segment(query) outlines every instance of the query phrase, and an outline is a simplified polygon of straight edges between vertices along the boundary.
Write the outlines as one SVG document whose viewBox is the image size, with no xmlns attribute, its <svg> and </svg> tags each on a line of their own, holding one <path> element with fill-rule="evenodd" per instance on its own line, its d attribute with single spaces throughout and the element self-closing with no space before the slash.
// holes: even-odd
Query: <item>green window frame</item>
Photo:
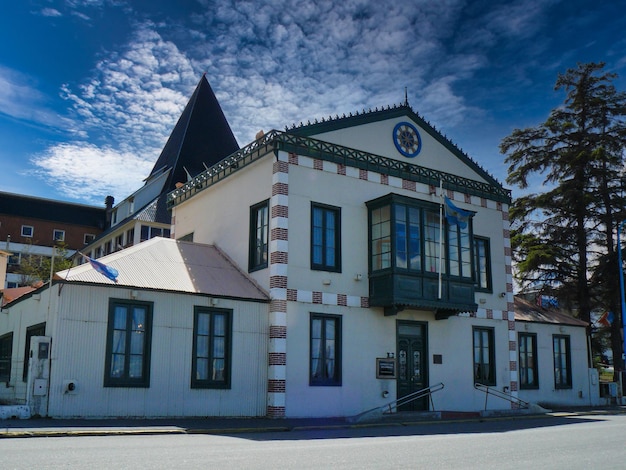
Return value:
<svg viewBox="0 0 626 470">
<path fill-rule="evenodd" d="M 370 262 L 372 270 L 383 270 L 391 267 L 391 205 L 384 206 L 375 208 L 370 211 L 370 243 L 371 257 Z"/>
<path fill-rule="evenodd" d="M 192 365 L 191 388 L 211 388 L 226 389 L 230 388 L 231 376 L 232 310 L 201 307 L 194 307 L 194 314 L 193 345 L 192 352 Z"/>
<path fill-rule="evenodd" d="M 12 354 L 13 342 L 13 331 L 4 335 L 0 336 L 0 382 L 9 382 L 11 377 Z"/>
<path fill-rule="evenodd" d="M 336 272 L 341 272 L 341 209 L 337 207 L 315 203 L 311 203 L 311 269 L 316 270 Z"/>
<path fill-rule="evenodd" d="M 477 291 L 488 292 L 492 292 L 491 264 L 490 245 L 490 239 L 483 237 L 474 236 L 474 254 L 475 258 L 474 262 L 475 270 L 475 286 Z"/>
<path fill-rule="evenodd" d="M 250 215 L 249 256 L 249 264 L 248 268 L 250 272 L 266 268 L 268 267 L 269 229 L 269 200 L 265 201 L 255 205 L 250 208 Z"/>
<path fill-rule="evenodd" d="M 448 229 L 447 240 L 447 251 L 449 274 L 456 277 L 469 278 L 473 278 L 472 269 L 472 247 L 468 223 L 464 229 L 458 225 L 453 225 L 447 224 Z"/>
<path fill-rule="evenodd" d="M 397 204 L 394 209 L 395 231 L 395 259 L 396 267 L 403 269 L 416 270 L 421 270 L 421 229 L 420 212 L 418 208 L 406 205 Z"/>
<path fill-rule="evenodd" d="M 29 363 L 31 340 L 32 336 L 45 336 L 46 324 L 45 322 L 27 327 L 26 331 L 25 344 L 24 358 L 23 375 L 23 381 L 27 382 Z"/>
<path fill-rule="evenodd" d="M 310 318 L 310 386 L 341 386 L 342 382 L 341 372 L 342 366 L 341 343 L 342 332 L 341 321 L 341 316 L 315 313 L 311 313 Z"/>
<path fill-rule="evenodd" d="M 519 333 L 518 338 L 519 358 L 518 362 L 519 366 L 519 375 L 520 389 L 539 389 L 538 374 L 537 351 L 537 335 L 533 333 Z"/>
<path fill-rule="evenodd" d="M 485 327 L 473 327 L 473 368 L 474 382 L 484 385 L 492 386 L 496 386 L 495 350 L 494 349 L 494 329 Z"/>
<path fill-rule="evenodd" d="M 441 216 L 437 205 L 393 194 L 380 199 L 385 203 L 375 202 L 369 205 L 369 225 L 370 273 L 390 269 L 418 274 L 429 273 L 433 275 L 439 272 L 440 249 L 443 244 L 443 257 L 441 261 L 441 273 L 451 278 L 458 278 L 472 282 L 474 268 L 472 223 L 471 219 L 465 228 L 450 224 L 443 218 L 444 228 L 440 229 Z M 443 243 L 439 242 L 443 235 Z"/>
<path fill-rule="evenodd" d="M 110 299 L 109 304 L 104 382 L 104 387 L 142 387 L 146 388 L 150 386 L 151 340 L 152 330 L 153 302 L 132 301 L 120 299 Z"/>
<path fill-rule="evenodd" d="M 570 337 L 566 335 L 553 335 L 553 348 L 554 370 L 554 381 L 556 389 L 572 389 L 572 384 L 571 357 Z"/>
</svg>

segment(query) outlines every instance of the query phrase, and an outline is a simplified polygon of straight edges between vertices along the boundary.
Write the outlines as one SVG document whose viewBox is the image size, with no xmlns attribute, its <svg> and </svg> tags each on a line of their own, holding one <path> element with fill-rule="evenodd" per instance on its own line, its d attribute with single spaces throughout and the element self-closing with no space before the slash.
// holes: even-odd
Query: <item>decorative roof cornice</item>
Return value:
<svg viewBox="0 0 626 470">
<path fill-rule="evenodd" d="M 352 167 L 426 184 L 438 186 L 442 180 L 444 188 L 500 202 L 511 203 L 511 193 L 491 177 L 488 183 L 477 181 L 394 159 L 291 133 L 273 130 L 209 168 L 182 186 L 169 193 L 167 204 L 168 208 L 172 208 L 266 155 L 280 150 Z"/>
<path fill-rule="evenodd" d="M 366 110 L 358 111 L 346 115 L 317 119 L 313 123 L 309 121 L 305 124 L 294 125 L 290 128 L 286 127 L 284 131 L 297 135 L 310 136 L 354 126 L 371 123 L 403 116 L 407 116 L 411 119 L 436 140 L 458 158 L 488 181 L 497 185 L 502 185 L 499 181 L 489 173 L 455 143 L 406 103 L 402 104 Z"/>
</svg>

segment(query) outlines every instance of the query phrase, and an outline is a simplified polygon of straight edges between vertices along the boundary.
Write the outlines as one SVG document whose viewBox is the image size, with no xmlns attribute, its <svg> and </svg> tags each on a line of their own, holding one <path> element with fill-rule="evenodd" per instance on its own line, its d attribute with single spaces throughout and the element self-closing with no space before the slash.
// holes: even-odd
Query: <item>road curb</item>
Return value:
<svg viewBox="0 0 626 470">
<path fill-rule="evenodd" d="M 549 418 L 562 418 L 582 416 L 591 416 L 595 417 L 626 414 L 626 408 L 620 409 L 602 409 L 549 411 L 545 413 L 521 414 L 514 414 L 448 419 L 414 419 L 382 420 L 367 422 L 355 423 L 345 422 L 321 424 L 290 424 L 264 425 L 260 423 L 258 426 L 188 427 L 179 426 L 159 427 L 116 427 L 111 426 L 86 429 L 69 428 L 65 429 L 53 429 L 15 428 L 3 427 L 0 431 L 0 439 L 44 437 L 71 437 L 94 436 L 137 435 L 196 434 L 225 435 L 254 433 L 316 431 L 339 429 L 356 429 L 386 427 L 405 427 L 441 424 L 496 421 Z"/>
</svg>

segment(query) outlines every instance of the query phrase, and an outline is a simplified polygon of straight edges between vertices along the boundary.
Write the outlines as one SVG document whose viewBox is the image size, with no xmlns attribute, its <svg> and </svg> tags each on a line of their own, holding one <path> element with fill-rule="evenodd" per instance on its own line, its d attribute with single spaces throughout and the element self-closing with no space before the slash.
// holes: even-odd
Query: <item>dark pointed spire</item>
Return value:
<svg viewBox="0 0 626 470">
<path fill-rule="evenodd" d="M 164 189 L 168 192 L 174 189 L 177 182 L 187 182 L 187 172 L 193 177 L 205 170 L 205 165 L 211 166 L 240 148 L 217 100 L 204 73 L 166 143 L 148 179 L 172 168 Z"/>
</svg>

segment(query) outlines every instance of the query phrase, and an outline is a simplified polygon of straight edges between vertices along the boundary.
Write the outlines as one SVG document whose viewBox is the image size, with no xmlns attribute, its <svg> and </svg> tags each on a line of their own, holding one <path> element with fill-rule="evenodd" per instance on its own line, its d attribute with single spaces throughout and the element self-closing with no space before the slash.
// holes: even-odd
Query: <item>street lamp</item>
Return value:
<svg viewBox="0 0 626 470">
<path fill-rule="evenodd" d="M 626 222 L 624 219 L 618 226 L 617 235 L 617 249 L 618 253 L 619 273 L 620 290 L 621 300 L 621 311 L 622 327 L 624 332 L 626 332 L 626 304 L 624 286 L 624 277 L 622 260 L 621 239 L 621 234 L 622 228 Z M 626 352 L 626 335 L 623 333 L 623 342 L 622 365 L 624 364 L 624 355 Z M 621 374 L 620 377 L 621 380 Z"/>
</svg>

